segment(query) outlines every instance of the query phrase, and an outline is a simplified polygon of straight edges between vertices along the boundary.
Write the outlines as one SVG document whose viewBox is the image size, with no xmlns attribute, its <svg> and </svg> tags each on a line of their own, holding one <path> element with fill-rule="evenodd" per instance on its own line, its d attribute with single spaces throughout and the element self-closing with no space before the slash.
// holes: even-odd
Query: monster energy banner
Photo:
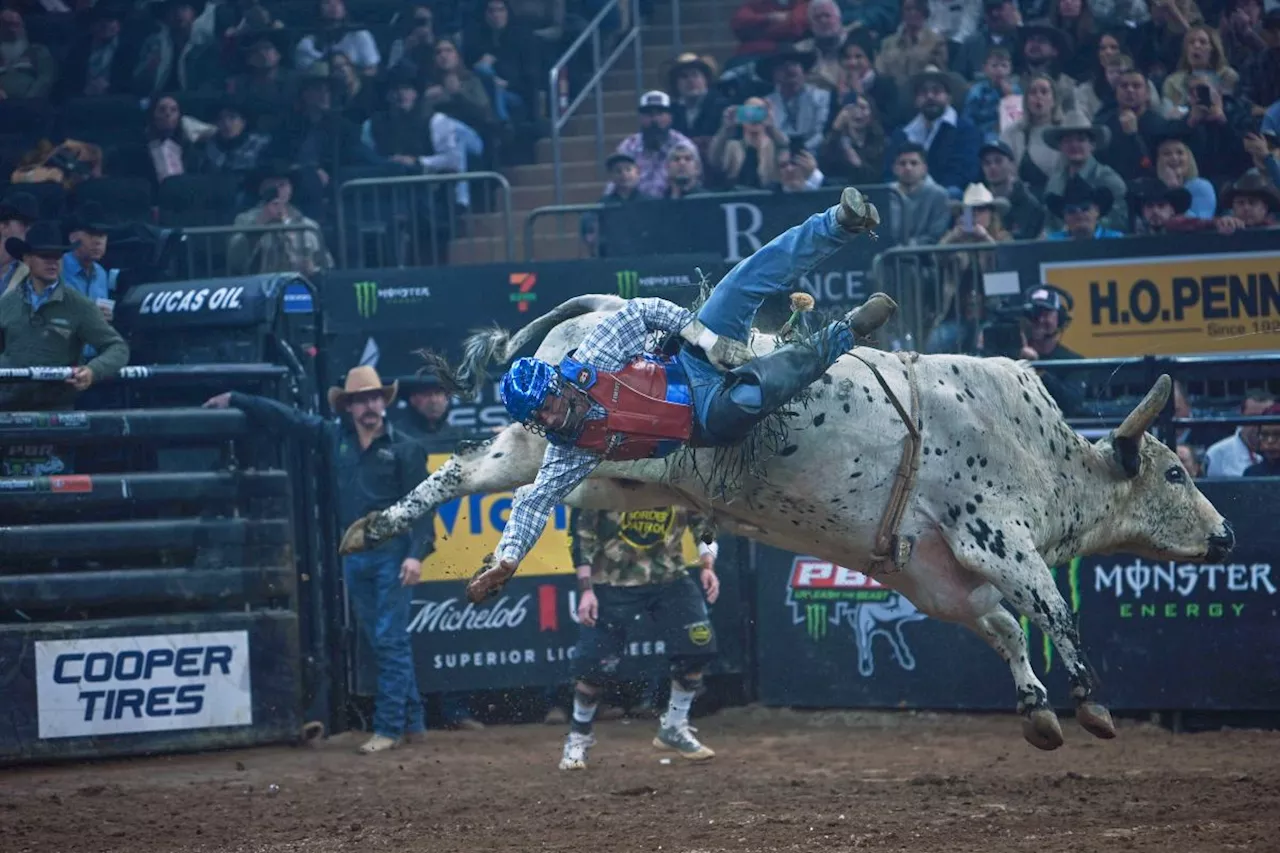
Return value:
<svg viewBox="0 0 1280 853">
<path fill-rule="evenodd" d="M 1057 586 L 1078 620 L 1084 654 L 1098 676 L 1098 698 L 1115 709 L 1280 710 L 1280 651 L 1274 639 L 1280 629 L 1280 531 L 1277 526 L 1274 481 L 1220 480 L 1200 483 L 1205 494 L 1233 525 L 1239 544 L 1226 564 L 1209 564 L 1123 555 L 1086 557 L 1054 570 Z M 984 641 L 964 627 L 928 618 L 902 595 L 854 569 L 761 546 L 757 570 L 759 695 L 766 704 L 823 707 L 885 707 L 1011 709 L 1016 701 L 1010 669 Z M 1022 619 L 1032 664 L 1056 705 L 1070 708 L 1069 688 L 1060 657 L 1050 641 Z"/>
<path fill-rule="evenodd" d="M 698 196 L 677 200 L 662 200 L 607 208 L 600 213 L 602 242 L 609 258 L 649 258 L 672 252 L 718 251 L 730 265 L 750 255 L 779 234 L 839 202 L 841 189 L 825 188 L 817 191 L 797 193 L 738 193 Z M 862 301 L 867 294 L 865 277 L 876 254 L 892 247 L 892 236 L 886 223 L 877 233 L 878 239 L 860 237 L 799 279 L 796 287 L 812 294 L 821 307 L 841 307 Z M 869 199 L 878 206 L 883 218 L 889 217 L 889 187 L 881 185 L 863 188 Z"/>
</svg>

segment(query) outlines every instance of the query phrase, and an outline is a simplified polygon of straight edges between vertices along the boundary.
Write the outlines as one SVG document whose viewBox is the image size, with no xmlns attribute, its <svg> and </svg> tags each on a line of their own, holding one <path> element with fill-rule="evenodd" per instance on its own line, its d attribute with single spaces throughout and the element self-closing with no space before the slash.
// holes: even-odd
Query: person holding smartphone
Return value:
<svg viewBox="0 0 1280 853">
<path fill-rule="evenodd" d="M 720 129 L 712 140 L 708 159 L 723 176 L 728 186 L 733 188 L 766 189 L 780 182 L 777 165 L 778 152 L 787 150 L 789 143 L 787 137 L 774 125 L 770 108 L 762 98 L 750 98 L 740 106 L 727 108 L 724 112 Z"/>
</svg>

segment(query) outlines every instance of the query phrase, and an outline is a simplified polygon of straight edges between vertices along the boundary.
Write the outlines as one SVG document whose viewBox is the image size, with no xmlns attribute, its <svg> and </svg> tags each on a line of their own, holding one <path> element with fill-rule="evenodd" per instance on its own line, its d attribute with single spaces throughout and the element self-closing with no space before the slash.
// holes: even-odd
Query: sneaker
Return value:
<svg viewBox="0 0 1280 853">
<path fill-rule="evenodd" d="M 360 754 L 370 754 L 390 750 L 395 748 L 399 745 L 399 741 L 395 739 L 381 735 L 375 734 L 357 749 Z"/>
<path fill-rule="evenodd" d="M 668 725 L 663 714 L 658 732 L 652 742 L 654 746 L 660 749 L 673 749 L 680 753 L 681 757 L 694 761 L 708 760 L 716 754 L 710 749 L 701 744 L 694 734 L 697 730 L 690 725 L 687 719 L 675 725 Z"/>
<path fill-rule="evenodd" d="M 559 766 L 560 770 L 581 770 L 587 768 L 587 750 L 596 743 L 593 734 L 583 734 L 571 731 L 566 738 Z"/>
<path fill-rule="evenodd" d="M 870 231 L 880 224 L 880 215 L 875 205 L 867 200 L 865 196 L 855 187 L 848 187 L 843 191 L 836 217 L 837 223 L 847 231 L 855 233 Z"/>
<path fill-rule="evenodd" d="M 843 319 L 855 337 L 867 337 L 885 324 L 896 311 L 898 305 L 893 299 L 883 292 L 877 292 L 869 297 L 864 304 L 852 310 Z"/>
</svg>

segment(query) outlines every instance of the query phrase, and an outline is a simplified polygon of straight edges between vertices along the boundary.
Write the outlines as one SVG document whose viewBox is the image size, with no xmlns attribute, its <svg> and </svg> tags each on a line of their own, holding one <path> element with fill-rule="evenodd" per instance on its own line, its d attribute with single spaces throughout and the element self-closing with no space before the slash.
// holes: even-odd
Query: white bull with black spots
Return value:
<svg viewBox="0 0 1280 853">
<path fill-rule="evenodd" d="M 1235 544 L 1230 525 L 1194 484 L 1174 452 L 1146 432 L 1167 401 L 1172 385 L 1164 375 L 1118 429 L 1092 444 L 1071 430 L 1030 364 L 1005 359 L 923 354 L 916 363 L 922 448 L 918 476 L 899 529 L 916 544 L 902 570 L 877 575 L 877 580 L 903 594 L 926 615 L 965 625 L 984 638 L 1011 667 L 1025 739 L 1043 750 L 1062 745 L 1062 728 L 1029 661 L 1023 631 L 1005 601 L 1052 640 L 1068 670 L 1079 723 L 1098 738 L 1116 736 L 1109 710 L 1092 698 L 1092 677 L 1081 656 L 1079 632 L 1048 568 L 1080 555 L 1121 552 L 1161 559 L 1221 562 Z M 865 364 L 846 355 L 811 390 L 812 398 L 796 410 L 787 446 L 724 500 L 712 493 L 690 468 L 658 460 L 603 464 L 565 500 L 570 506 L 624 510 L 680 504 L 705 510 L 720 528 L 782 548 L 862 570 L 871 564 L 877 532 L 902 454 L 906 425 Z M 341 548 L 347 554 L 407 528 L 412 519 L 463 495 L 511 490 L 534 481 L 546 446 L 545 439 L 514 423 L 491 440 L 459 451 L 399 503 L 352 525 Z M 553 364 L 582 341 L 591 327 L 626 303 L 615 296 L 583 296 L 570 300 L 527 326 L 490 356 L 508 362 L 522 347 L 543 337 L 536 356 Z M 862 347 L 857 354 L 877 367 L 899 400 L 910 400 L 907 369 L 895 354 Z M 759 354 L 774 348 L 773 336 L 756 332 L 751 347 Z M 705 471 L 713 450 L 686 449 Z M 469 357 L 474 361 L 484 336 L 475 337 Z"/>
</svg>

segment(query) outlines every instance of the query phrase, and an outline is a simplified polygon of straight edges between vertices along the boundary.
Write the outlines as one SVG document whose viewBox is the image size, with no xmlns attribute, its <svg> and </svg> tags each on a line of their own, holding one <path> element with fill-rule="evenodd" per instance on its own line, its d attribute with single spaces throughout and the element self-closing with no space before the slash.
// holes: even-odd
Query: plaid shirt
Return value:
<svg viewBox="0 0 1280 853">
<path fill-rule="evenodd" d="M 600 456 L 582 449 L 549 444 L 535 482 L 516 490 L 510 514 L 497 549 L 496 557 L 518 563 L 539 538 L 551 511 L 600 464 Z M 575 359 L 585 365 L 609 372 L 618 371 L 648 349 L 650 332 L 677 332 L 693 319 L 692 313 L 676 304 L 658 298 L 637 298 L 629 301 L 626 307 L 596 326 L 577 349 Z M 594 403 L 586 416 L 592 419 L 605 417 L 605 411 Z"/>
</svg>

